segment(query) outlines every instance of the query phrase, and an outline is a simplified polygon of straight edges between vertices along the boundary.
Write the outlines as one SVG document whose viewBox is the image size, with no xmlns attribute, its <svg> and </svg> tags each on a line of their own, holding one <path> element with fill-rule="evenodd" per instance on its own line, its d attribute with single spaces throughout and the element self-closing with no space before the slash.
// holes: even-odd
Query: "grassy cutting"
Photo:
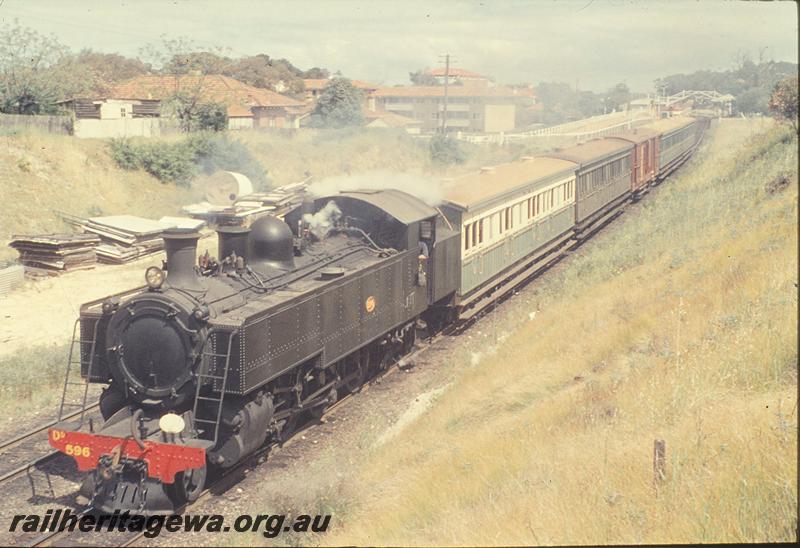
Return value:
<svg viewBox="0 0 800 548">
<path fill-rule="evenodd" d="M 463 372 L 420 419 L 392 440 L 376 448 L 349 488 L 350 508 L 335 532 L 318 540 L 329 544 L 451 545 L 794 541 L 797 510 L 797 139 L 791 132 L 762 122 L 727 119 L 713 129 L 705 145 L 684 169 L 536 285 L 532 308 L 514 310 L 513 332 L 489 353 L 457 356 Z M 662 481 L 654 476 L 653 449 L 656 438 L 666 442 L 666 475 Z"/>
<path fill-rule="evenodd" d="M 41 411 L 48 416 L 55 413 L 60 400 L 69 348 L 69 344 L 55 344 L 31 347 L 20 351 L 11 356 L 0 358 L 0 408 L 5 416 L 15 417 L 32 410 Z"/>
<path fill-rule="evenodd" d="M 62 231 L 71 229 L 55 213 L 61 211 L 81 216 L 128 214 L 156 217 L 177 214 L 182 206 L 202 199 L 202 192 L 170 183 L 162 183 L 143 169 L 122 169 L 114 162 L 108 141 L 32 132 L 0 136 L 0 193 L 6 206 L 0 221 L 0 260 L 17 258 L 17 253 L 6 245 L 13 234 Z M 466 164 L 449 168 L 432 164 L 426 142 L 414 139 L 403 131 L 352 129 L 338 130 L 304 130 L 286 134 L 257 131 L 228 132 L 231 147 L 241 142 L 264 170 L 268 185 L 275 186 L 304 180 L 310 173 L 316 182 L 327 177 L 373 171 L 392 172 L 435 172 L 439 174 L 473 169 L 478 166 L 507 161 L 520 153 L 520 147 L 480 146 L 461 143 L 469 159 Z M 135 139 L 131 142 L 157 149 L 161 145 L 173 145 L 186 139 L 186 135 L 172 135 L 159 138 Z"/>
</svg>

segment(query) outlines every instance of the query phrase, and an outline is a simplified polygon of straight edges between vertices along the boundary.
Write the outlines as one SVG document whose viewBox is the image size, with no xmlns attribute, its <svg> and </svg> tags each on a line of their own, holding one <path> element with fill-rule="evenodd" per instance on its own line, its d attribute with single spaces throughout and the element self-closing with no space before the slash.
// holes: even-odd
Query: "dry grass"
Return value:
<svg viewBox="0 0 800 548">
<path fill-rule="evenodd" d="M 374 171 L 435 173 L 443 175 L 471 170 L 479 166 L 499 163 L 510 160 L 521 151 L 521 147 L 503 147 L 495 145 L 478 146 L 460 142 L 467 155 L 467 164 L 446 168 L 430 163 L 427 140 L 415 138 L 403 131 L 388 129 L 365 129 L 351 128 L 338 130 L 320 130 L 306 129 L 290 134 L 282 134 L 258 131 L 235 133 L 234 137 L 244 143 L 267 170 L 270 181 L 276 185 L 291 183 L 305 178 L 305 173 L 309 172 L 317 181 L 333 176 L 346 175 Z"/>
<path fill-rule="evenodd" d="M 12 234 L 61 231 L 70 228 L 55 214 L 56 209 L 80 216 L 120 214 L 126 213 L 151 217 L 177 214 L 182 205 L 201 199 L 201 193 L 161 182 L 142 170 L 130 171 L 119 169 L 111 158 L 107 141 L 29 132 L 0 136 L 0 194 L 3 198 L 4 210 L 0 220 L 0 260 L 16 257 L 16 252 L 6 246 Z M 243 142 L 267 171 L 268 179 L 273 186 L 303 180 L 309 171 L 316 181 L 332 176 L 377 170 L 396 172 L 421 172 L 443 174 L 473 169 L 477 166 L 507 161 L 521 152 L 519 147 L 479 146 L 463 143 L 470 159 L 465 165 L 445 169 L 430 163 L 426 142 L 414 139 L 403 131 L 349 129 L 345 130 L 303 130 L 292 135 L 254 131 L 229 133 L 232 138 Z M 184 138 L 181 134 L 158 138 L 165 143 Z"/>
<path fill-rule="evenodd" d="M 192 202 L 192 191 L 161 183 L 142 171 L 125 171 L 117 168 L 109 154 L 105 141 L 31 132 L 0 136 L 0 195 L 4 201 L 3 213 L 0 217 L 0 259 L 16 257 L 16 252 L 6 246 L 12 234 L 59 231 L 68 228 L 54 212 L 58 210 L 80 216 L 128 213 L 156 218 L 179 211 L 181 205 Z"/>
<path fill-rule="evenodd" d="M 375 448 L 365 468 L 346 491 L 351 500 L 337 532 L 318 540 L 330 544 L 425 545 L 559 544 L 788 541 L 796 539 L 797 477 L 797 141 L 790 133 L 753 121 L 724 121 L 689 166 L 563 266 L 538 283 L 532 307 L 541 310 L 531 319 L 529 310 L 518 310 L 516 330 L 483 359 L 458 355 L 464 371 L 423 417 L 394 439 Z M 652 455 L 655 438 L 667 441 L 667 476 L 662 486 L 654 486 Z M 790 184 L 774 193 L 774 179 L 790 172 Z"/>
</svg>

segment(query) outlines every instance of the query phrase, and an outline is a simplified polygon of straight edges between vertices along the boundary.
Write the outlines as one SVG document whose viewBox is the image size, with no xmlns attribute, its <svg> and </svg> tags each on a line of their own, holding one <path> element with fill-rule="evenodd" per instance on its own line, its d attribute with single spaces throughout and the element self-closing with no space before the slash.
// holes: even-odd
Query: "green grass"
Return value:
<svg viewBox="0 0 800 548">
<path fill-rule="evenodd" d="M 47 412 L 51 408 L 55 410 L 61 396 L 69 348 L 69 344 L 55 344 L 32 347 L 18 352 L 11 356 L 0 358 L 0 408 L 5 416 L 22 414 L 33 409 Z"/>
</svg>

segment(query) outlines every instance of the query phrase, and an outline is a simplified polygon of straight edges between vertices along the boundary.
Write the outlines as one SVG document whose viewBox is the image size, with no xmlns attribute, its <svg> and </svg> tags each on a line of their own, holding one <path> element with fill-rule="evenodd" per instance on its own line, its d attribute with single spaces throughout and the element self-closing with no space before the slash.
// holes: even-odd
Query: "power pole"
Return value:
<svg viewBox="0 0 800 548">
<path fill-rule="evenodd" d="M 444 95 L 444 100 L 442 124 L 442 133 L 446 135 L 447 112 L 448 100 L 449 73 L 450 63 L 450 55 L 446 53 L 445 58 L 445 72 Z"/>
<path fill-rule="evenodd" d="M 448 91 L 450 73 L 450 68 L 451 64 L 457 64 L 456 60 L 451 58 L 450 54 L 443 55 L 440 55 L 440 63 L 444 62 L 445 66 L 444 98 L 444 102 L 442 116 L 441 132 L 446 133 L 448 99 L 449 96 Z"/>
</svg>

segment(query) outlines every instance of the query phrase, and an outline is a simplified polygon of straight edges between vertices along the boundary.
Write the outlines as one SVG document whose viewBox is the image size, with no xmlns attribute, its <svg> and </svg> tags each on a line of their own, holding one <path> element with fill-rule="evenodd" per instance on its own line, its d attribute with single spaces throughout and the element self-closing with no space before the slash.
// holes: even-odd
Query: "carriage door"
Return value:
<svg viewBox="0 0 800 548">
<path fill-rule="evenodd" d="M 420 254 L 427 254 L 426 260 L 421 262 L 420 268 L 425 271 L 427 280 L 427 298 L 429 303 L 434 302 L 434 291 L 435 283 L 434 278 L 435 268 L 434 264 L 436 253 L 434 253 L 435 237 L 435 218 L 421 221 L 419 225 L 420 229 L 419 240 L 421 242 L 420 249 Z"/>
</svg>

